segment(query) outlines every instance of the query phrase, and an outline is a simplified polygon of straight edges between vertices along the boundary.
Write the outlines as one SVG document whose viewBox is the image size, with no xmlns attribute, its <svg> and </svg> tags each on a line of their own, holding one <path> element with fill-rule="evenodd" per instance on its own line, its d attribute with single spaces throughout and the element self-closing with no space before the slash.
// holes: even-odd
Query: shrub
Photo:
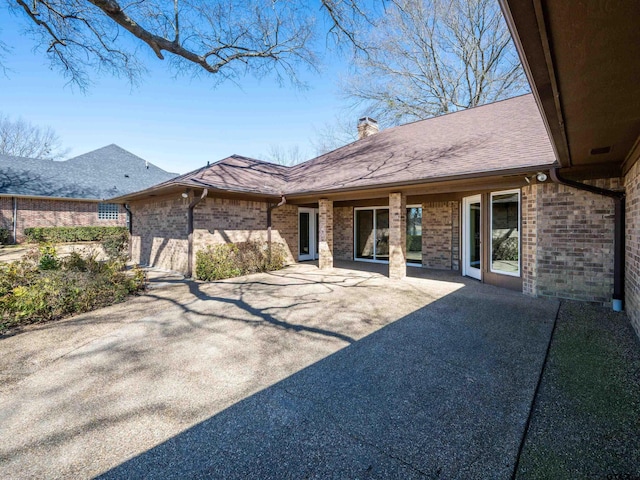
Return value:
<svg viewBox="0 0 640 480">
<path fill-rule="evenodd" d="M 0 228 L 0 244 L 5 245 L 11 243 L 12 236 L 10 230 L 6 228 Z"/>
<path fill-rule="evenodd" d="M 103 227 L 99 226 L 77 226 L 75 227 L 32 227 L 24 229 L 24 233 L 29 242 L 38 243 L 62 243 L 86 241 L 101 241 L 110 236 L 128 235 L 128 231 L 126 227 L 121 227 L 107 226 Z"/>
<path fill-rule="evenodd" d="M 125 228 L 108 234 L 103 238 L 101 243 L 106 255 L 110 260 L 125 261 L 128 256 L 129 234 Z"/>
<path fill-rule="evenodd" d="M 196 278 L 209 281 L 234 277 L 254 273 L 281 269 L 285 264 L 285 250 L 283 245 L 278 243 L 272 244 L 271 253 L 266 243 L 251 241 L 245 242 L 213 245 L 196 253 Z"/>
<path fill-rule="evenodd" d="M 69 315 L 88 311 L 122 301 L 129 295 L 146 288 L 146 277 L 144 271 L 136 268 L 129 272 L 123 271 L 119 262 L 99 262 L 94 255 L 84 257 L 76 252 L 60 260 L 55 254 L 55 250 L 45 246 L 39 251 L 35 250 L 24 256 L 21 260 L 7 264 L 0 265 L 0 332 L 13 326 L 56 319 Z"/>
</svg>

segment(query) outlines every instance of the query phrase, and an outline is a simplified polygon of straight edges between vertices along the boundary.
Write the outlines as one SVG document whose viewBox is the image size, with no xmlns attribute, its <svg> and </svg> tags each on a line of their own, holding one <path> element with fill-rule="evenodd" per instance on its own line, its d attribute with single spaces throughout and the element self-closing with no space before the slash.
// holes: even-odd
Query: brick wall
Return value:
<svg viewBox="0 0 640 480">
<path fill-rule="evenodd" d="M 640 161 L 636 161 L 635 165 L 631 169 L 624 178 L 626 193 L 626 239 L 625 246 L 626 250 L 625 255 L 626 264 L 625 275 L 625 307 L 627 314 L 636 332 L 640 337 Z"/>
<path fill-rule="evenodd" d="M 194 211 L 194 253 L 204 248 L 208 245 L 232 242 L 259 241 L 267 242 L 267 204 L 263 202 L 215 198 L 208 197 L 197 205 Z M 295 262 L 297 255 L 297 207 L 292 205 L 285 205 L 272 210 L 272 242 L 284 245 L 289 263 Z"/>
<path fill-rule="evenodd" d="M 342 260 L 353 260 L 354 256 L 353 250 L 354 240 L 354 209 L 351 207 L 334 207 L 334 258 Z"/>
<path fill-rule="evenodd" d="M 460 239 L 459 202 L 454 201 L 446 202 L 431 202 L 422 204 L 422 266 L 429 268 L 458 270 L 460 258 Z"/>
<path fill-rule="evenodd" d="M 530 295 L 537 295 L 536 278 L 537 230 L 536 219 L 537 221 L 537 199 L 538 187 L 535 185 L 531 185 L 522 188 L 521 199 L 521 209 L 522 225 L 521 242 L 523 293 Z"/>
<path fill-rule="evenodd" d="M 131 202 L 130 207 L 133 214 L 133 232 L 131 240 L 132 261 L 144 265 L 151 265 L 159 268 L 183 272 L 187 272 L 187 214 L 189 199 L 184 199 L 178 194 L 159 197 L 153 197 L 141 201 Z"/>
<path fill-rule="evenodd" d="M 0 228 L 4 228 L 8 230 L 12 231 L 13 225 L 13 202 L 11 197 L 0 197 Z"/>
<path fill-rule="evenodd" d="M 548 182 L 524 188 L 523 217 L 527 222 L 523 229 L 525 235 L 523 259 L 524 283 L 523 291 L 530 294 L 567 298 L 609 304 L 613 291 L 614 204 L 612 199 L 569 187 Z M 619 188 L 621 184 L 619 179 L 591 181 L 599 187 L 612 189 Z M 534 263 L 532 260 L 532 244 L 536 242 Z M 535 213 L 529 210 L 535 206 Z"/>
<path fill-rule="evenodd" d="M 35 198 L 17 198 L 17 220 L 16 229 L 18 242 L 25 240 L 24 229 L 31 227 L 72 226 L 126 226 L 127 213 L 121 205 L 119 209 L 119 219 L 103 220 L 98 219 L 98 202 L 63 200 L 52 200 L 33 197 Z M 0 197 L 0 227 L 13 230 L 13 199 L 9 197 Z"/>
</svg>

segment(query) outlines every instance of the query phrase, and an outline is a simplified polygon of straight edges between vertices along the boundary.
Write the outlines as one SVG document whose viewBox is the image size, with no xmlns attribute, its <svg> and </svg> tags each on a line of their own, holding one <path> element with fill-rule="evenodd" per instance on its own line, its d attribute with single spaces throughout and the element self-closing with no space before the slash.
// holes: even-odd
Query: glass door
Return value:
<svg viewBox="0 0 640 480">
<path fill-rule="evenodd" d="M 378 208 L 355 208 L 355 233 L 354 237 L 355 255 L 355 260 L 364 260 L 386 262 L 389 258 L 389 211 L 387 207 L 382 207 Z"/>
<path fill-rule="evenodd" d="M 303 261 L 312 260 L 318 258 L 318 253 L 317 249 L 318 241 L 318 217 L 319 217 L 317 209 L 309 208 L 299 208 L 299 233 L 298 237 L 299 241 L 298 258 L 299 261 Z"/>
<path fill-rule="evenodd" d="M 469 276 L 481 280 L 481 256 L 482 252 L 481 243 L 481 199 L 480 195 L 463 198 L 463 275 Z"/>
</svg>

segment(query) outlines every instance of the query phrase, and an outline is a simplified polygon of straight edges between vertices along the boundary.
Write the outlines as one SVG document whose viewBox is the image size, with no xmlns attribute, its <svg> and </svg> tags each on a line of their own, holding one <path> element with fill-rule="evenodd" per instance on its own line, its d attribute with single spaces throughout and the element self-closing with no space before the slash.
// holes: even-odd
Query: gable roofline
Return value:
<svg viewBox="0 0 640 480">
<path fill-rule="evenodd" d="M 0 155 L 0 194 L 23 197 L 92 200 L 102 200 L 113 197 L 119 193 L 129 193 L 172 178 L 175 174 L 167 172 L 153 164 L 114 144 L 106 146 L 63 161 L 48 160 Z"/>
<path fill-rule="evenodd" d="M 535 101 L 530 93 L 512 98 L 390 128 L 294 166 L 283 166 L 239 155 L 234 155 L 146 190 L 114 198 L 121 200 L 138 198 L 159 190 L 180 187 L 208 188 L 212 191 L 243 194 L 273 198 L 283 195 L 291 197 L 333 192 L 361 190 L 446 181 L 451 179 L 489 176 L 502 172 L 517 172 L 548 168 L 557 162 Z"/>
</svg>

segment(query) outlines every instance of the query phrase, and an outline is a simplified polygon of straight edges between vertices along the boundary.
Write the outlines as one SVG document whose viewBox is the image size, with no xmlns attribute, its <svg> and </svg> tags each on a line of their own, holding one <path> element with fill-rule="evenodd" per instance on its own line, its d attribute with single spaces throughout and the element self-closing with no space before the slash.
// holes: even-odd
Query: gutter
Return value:
<svg viewBox="0 0 640 480">
<path fill-rule="evenodd" d="M 608 197 L 614 200 L 614 286 L 612 301 L 614 311 L 619 312 L 623 310 L 624 294 L 625 260 L 625 193 L 597 187 L 564 178 L 559 174 L 558 167 L 552 167 L 550 170 L 550 176 L 553 182 L 559 184 L 569 186 L 581 190 Z"/>
<path fill-rule="evenodd" d="M 271 234 L 272 228 L 272 210 L 273 210 L 286 204 L 286 198 L 283 194 L 281 200 L 278 204 L 268 205 L 267 210 L 267 242 L 268 248 L 269 264 L 271 261 L 271 254 L 272 238 Z"/>
<path fill-rule="evenodd" d="M 124 209 L 127 211 L 128 215 L 128 226 L 129 234 L 132 235 L 133 233 L 133 215 L 129 205 L 129 204 L 124 203 L 126 204 L 122 204 Z"/>
<path fill-rule="evenodd" d="M 193 243 L 194 217 L 193 213 L 195 206 L 201 202 L 208 194 L 208 190 L 206 187 L 199 198 L 195 198 L 191 202 L 188 207 L 188 218 L 187 216 L 188 223 L 187 227 L 188 243 L 188 262 L 186 276 L 188 278 L 192 277 L 193 271 L 192 267 L 193 261 Z"/>
</svg>

